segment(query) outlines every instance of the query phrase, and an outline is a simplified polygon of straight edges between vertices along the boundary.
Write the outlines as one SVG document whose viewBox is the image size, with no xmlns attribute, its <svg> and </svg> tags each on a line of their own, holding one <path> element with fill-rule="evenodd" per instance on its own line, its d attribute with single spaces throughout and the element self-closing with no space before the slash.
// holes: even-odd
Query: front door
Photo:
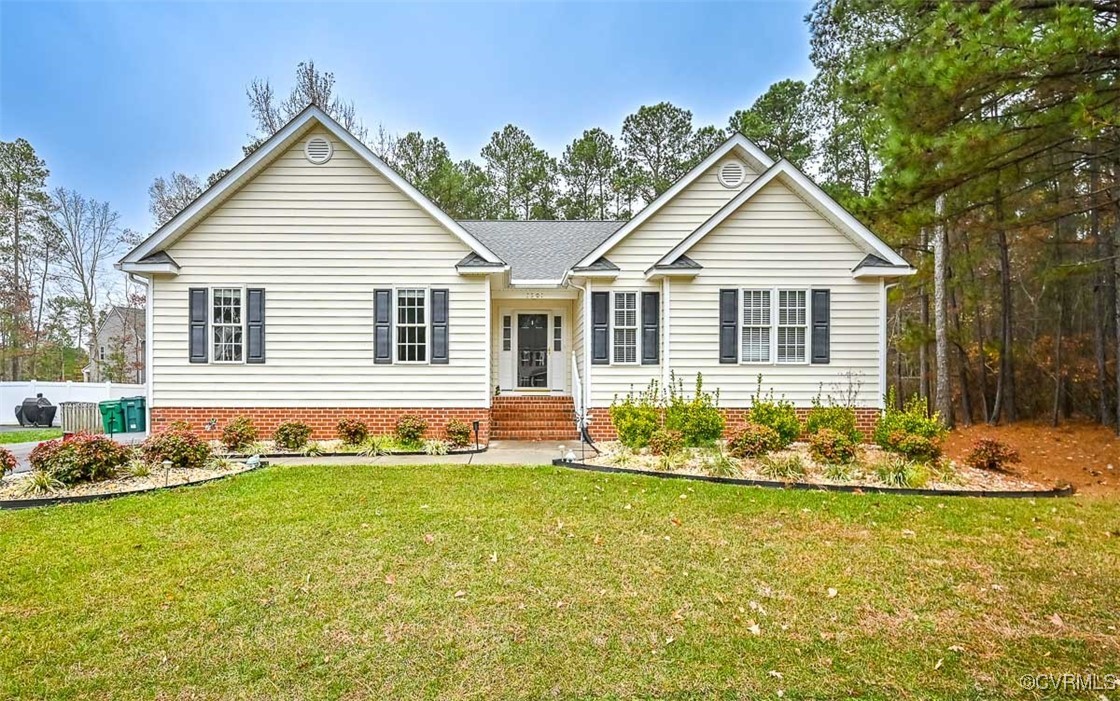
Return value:
<svg viewBox="0 0 1120 701">
<path fill-rule="evenodd" d="M 547 314 L 529 313 L 531 314 L 519 313 L 517 317 L 517 387 L 548 389 L 548 359 L 549 353 L 548 340 L 549 330 Z"/>
</svg>

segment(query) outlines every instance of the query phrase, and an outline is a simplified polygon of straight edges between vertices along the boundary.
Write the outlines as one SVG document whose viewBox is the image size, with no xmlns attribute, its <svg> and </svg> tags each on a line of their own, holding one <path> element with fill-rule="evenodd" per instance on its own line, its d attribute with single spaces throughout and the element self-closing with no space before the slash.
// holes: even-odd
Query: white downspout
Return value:
<svg viewBox="0 0 1120 701">
<path fill-rule="evenodd" d="M 887 388 L 887 335 L 888 313 L 888 290 L 898 285 L 898 282 L 887 284 L 885 278 L 880 278 L 880 321 L 878 350 L 879 354 L 879 389 L 877 405 L 880 410 L 885 408 Z"/>
<path fill-rule="evenodd" d="M 662 325 L 663 341 L 662 345 L 663 349 L 661 375 L 662 393 L 668 392 L 671 368 L 671 347 L 670 343 L 671 335 L 670 308 L 671 298 L 671 280 L 670 276 L 663 276 L 662 281 L 662 312 L 663 320 Z"/>
<path fill-rule="evenodd" d="M 565 283 L 581 292 L 583 296 L 583 343 L 584 365 L 584 375 L 581 379 L 583 386 L 582 399 L 584 406 L 580 408 L 582 413 L 586 418 L 591 402 L 590 396 L 591 388 L 591 352 L 592 330 L 590 325 L 591 313 L 591 292 L 592 284 L 589 278 L 582 287 L 565 274 Z"/>
</svg>

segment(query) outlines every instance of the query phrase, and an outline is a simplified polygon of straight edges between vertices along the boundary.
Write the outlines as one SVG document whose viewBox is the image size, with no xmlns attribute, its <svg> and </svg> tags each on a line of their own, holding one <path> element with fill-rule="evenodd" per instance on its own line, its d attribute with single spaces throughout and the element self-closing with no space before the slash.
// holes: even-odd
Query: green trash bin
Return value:
<svg viewBox="0 0 1120 701">
<path fill-rule="evenodd" d="M 142 432 L 146 430 L 145 404 L 145 397 L 141 396 L 123 397 L 120 402 L 124 415 L 125 432 Z"/>
<path fill-rule="evenodd" d="M 99 403 L 99 408 L 102 418 L 103 430 L 110 435 L 125 432 L 125 418 L 121 400 L 106 400 Z"/>
</svg>

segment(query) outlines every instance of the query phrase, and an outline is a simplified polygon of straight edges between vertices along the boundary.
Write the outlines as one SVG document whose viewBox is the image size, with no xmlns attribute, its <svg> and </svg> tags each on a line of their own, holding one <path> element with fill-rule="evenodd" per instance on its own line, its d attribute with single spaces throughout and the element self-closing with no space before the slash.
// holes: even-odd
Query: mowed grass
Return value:
<svg viewBox="0 0 1120 701">
<path fill-rule="evenodd" d="M 42 441 L 55 439 L 62 437 L 62 430 L 54 428 L 44 428 L 40 429 L 24 429 L 0 432 L 0 445 L 7 444 Z"/>
<path fill-rule="evenodd" d="M 1023 673 L 1120 673 L 1120 505 L 1102 500 L 1002 500 L 918 498 L 766 490 L 539 467 L 273 467 L 204 486 L 92 504 L 0 514 L 0 696 L 19 698 L 385 699 L 390 698 L 778 698 L 952 699 L 971 698 L 1038 698 L 1016 683 Z"/>
</svg>

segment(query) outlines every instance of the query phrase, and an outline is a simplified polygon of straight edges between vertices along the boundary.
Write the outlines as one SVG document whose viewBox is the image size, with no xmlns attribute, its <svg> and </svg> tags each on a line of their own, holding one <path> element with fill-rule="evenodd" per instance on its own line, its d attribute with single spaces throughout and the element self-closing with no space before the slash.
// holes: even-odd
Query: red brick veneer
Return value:
<svg viewBox="0 0 1120 701">
<path fill-rule="evenodd" d="M 152 407 L 150 417 L 151 429 L 157 431 L 175 421 L 187 421 L 197 430 L 206 434 L 206 426 L 212 419 L 216 421 L 215 438 L 225 425 L 238 416 L 247 416 L 253 421 L 262 439 L 270 438 L 275 429 L 284 422 L 299 421 L 311 427 L 313 440 L 328 440 L 336 438 L 336 425 L 341 418 L 357 419 L 367 424 L 371 434 L 391 434 L 399 417 L 406 414 L 418 415 L 428 423 L 427 437 L 443 439 L 446 424 L 453 419 L 458 419 L 470 425 L 475 419 L 480 421 L 479 439 L 484 444 L 488 442 L 490 430 L 489 408 L 273 408 L 269 407 L 235 408 Z"/>
<path fill-rule="evenodd" d="M 578 439 L 575 423 L 574 405 L 572 397 L 551 395 L 501 395 L 493 398 L 491 411 L 492 435 L 497 440 L 573 440 Z"/>
<path fill-rule="evenodd" d="M 589 428 L 592 438 L 597 441 L 614 440 L 617 436 L 613 426 L 610 421 L 609 410 L 605 408 L 597 408 L 590 411 L 592 419 Z M 858 429 L 869 437 L 881 413 L 880 409 L 872 407 L 855 407 Z M 725 430 L 725 435 L 734 431 L 735 427 L 745 422 L 748 409 L 744 408 L 725 408 L 720 410 L 724 415 L 726 423 Z M 804 421 L 810 409 L 806 407 L 797 407 L 795 410 L 799 418 Z"/>
</svg>

